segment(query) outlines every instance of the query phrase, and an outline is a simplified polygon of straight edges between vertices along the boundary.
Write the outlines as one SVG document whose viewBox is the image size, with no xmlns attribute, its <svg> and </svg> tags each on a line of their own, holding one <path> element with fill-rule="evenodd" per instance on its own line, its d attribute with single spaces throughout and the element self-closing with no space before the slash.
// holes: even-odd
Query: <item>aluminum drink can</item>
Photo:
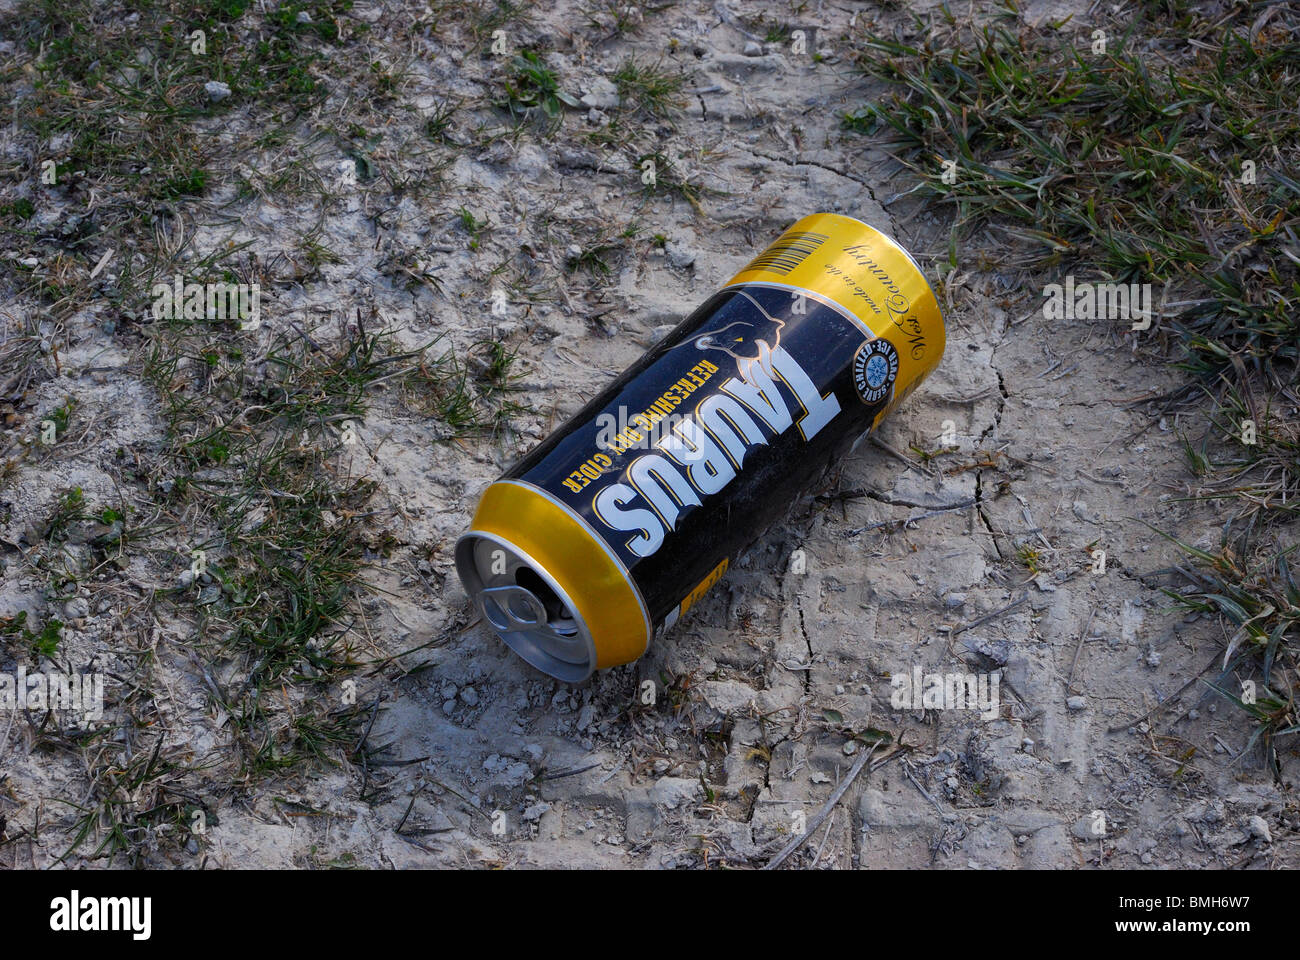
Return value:
<svg viewBox="0 0 1300 960">
<path fill-rule="evenodd" d="M 916 262 L 898 243 L 866 223 L 840 214 L 818 213 L 799 220 L 590 402 L 483 492 L 469 530 L 456 542 L 455 559 L 460 578 L 484 617 L 507 644 L 533 666 L 563 681 L 580 682 L 597 670 L 636 660 L 722 577 L 737 554 L 754 542 L 828 466 L 843 457 L 937 367 L 947 339 L 937 298 Z"/>
</svg>

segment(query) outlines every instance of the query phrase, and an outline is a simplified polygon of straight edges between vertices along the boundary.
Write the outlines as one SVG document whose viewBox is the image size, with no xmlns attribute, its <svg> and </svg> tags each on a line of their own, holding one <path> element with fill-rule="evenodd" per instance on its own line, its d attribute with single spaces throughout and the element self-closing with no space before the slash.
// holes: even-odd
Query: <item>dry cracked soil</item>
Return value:
<svg viewBox="0 0 1300 960">
<path fill-rule="evenodd" d="M 1161 572 L 1186 561 L 1156 529 L 1207 548 L 1217 541 L 1215 509 L 1186 499 L 1191 480 L 1178 436 L 1190 426 L 1140 401 L 1181 381 L 1141 351 L 1143 335 L 1109 322 L 1043 319 L 1040 281 L 1000 259 L 1001 239 L 990 231 L 965 240 L 941 286 L 951 215 L 906 195 L 908 176 L 872 138 L 843 129 L 839 112 L 880 93 L 841 54 L 864 6 L 810 2 L 793 19 L 811 35 L 806 55 L 753 34 L 722 4 L 683 2 L 644 15 L 636 30 L 608 35 L 586 28 L 580 4 L 557 1 L 533 25 L 562 88 L 604 103 L 608 75 L 631 53 L 666 62 L 686 75 L 681 112 L 648 128 L 696 193 L 645 194 L 634 162 L 585 138 L 615 107 L 568 109 L 559 130 L 473 143 L 505 120 L 488 102 L 501 66 L 462 35 L 409 31 L 402 4 L 363 2 L 352 10 L 371 35 L 412 53 L 390 141 L 421 125 L 448 93 L 470 104 L 452 128 L 444 195 L 420 202 L 350 180 L 330 206 L 220 186 L 191 213 L 186 241 L 200 257 L 221 243 L 251 240 L 267 260 L 308 228 L 339 256 L 308 279 L 264 292 L 266 326 L 346 324 L 363 305 L 413 348 L 440 333 L 449 347 L 467 349 L 490 333 L 517 351 L 518 394 L 530 408 L 493 435 L 440 443 L 439 428 L 379 391 L 359 429 L 350 470 L 377 480 L 395 544 L 364 573 L 377 592 L 362 605 L 368 655 L 422 651 L 359 678 L 359 698 L 378 702 L 368 737 L 382 759 L 229 791 L 213 784 L 214 822 L 189 852 L 156 852 L 158 863 L 285 867 L 327 863 L 373 866 L 647 867 L 760 866 L 805 829 L 868 748 L 874 758 L 786 866 L 823 869 L 1294 865 L 1288 845 L 1272 841 L 1294 800 L 1246 747 L 1248 718 L 1191 681 L 1222 662 L 1222 627 L 1171 609 Z M 485 485 L 632 362 L 792 221 L 815 210 L 846 213 L 877 226 L 908 248 L 939 289 L 950 337 L 941 367 L 897 412 L 757 540 L 699 605 L 642 659 L 572 687 L 539 674 L 506 649 L 476 616 L 452 568 L 452 549 Z M 51 403 L 71 391 L 91 428 L 82 443 L 8 480 L 8 542 L 73 484 L 93 500 L 119 488 L 110 451 L 163 431 L 158 400 L 92 305 L 68 321 L 58 374 L 38 388 Z M 93 603 L 71 627 L 68 649 L 112 673 L 119 630 L 145 630 L 170 692 L 162 720 L 199 762 L 228 737 L 183 642 L 191 625 L 180 615 L 136 625 L 115 606 Z M 76 764 L 31 751 L 26 722 L 3 719 L 4 815 L 48 839 L 9 847 L 21 864 L 46 866 L 63 851 L 54 827 L 72 816 L 53 801 L 86 789 Z M 894 706 L 892 678 L 916 672 L 998 674 L 999 703 L 990 711 Z M 491 310 L 489 265 L 525 251 L 555 282 L 554 295 Z M 571 252 L 636 222 L 642 239 L 610 253 L 609 272 L 564 269 Z M 400 285 L 385 268 L 394 248 L 423 251 L 437 263 L 439 287 Z M 40 612 L 42 586 L 10 560 L 0 604 Z M 142 562 L 130 571 L 138 594 L 171 586 L 176 574 Z M 351 161 L 299 143 L 324 177 Z M 279 162 L 274 153 L 239 152 L 231 161 L 254 171 Z M 762 2 L 743 11 L 792 20 L 786 5 Z M 486 225 L 468 246 L 459 208 Z M 211 136 L 238 140 L 238 112 Z M 1025 19 L 1054 15 L 1055 5 L 1026 6 Z M 408 163 L 397 147 L 375 163 Z"/>
</svg>

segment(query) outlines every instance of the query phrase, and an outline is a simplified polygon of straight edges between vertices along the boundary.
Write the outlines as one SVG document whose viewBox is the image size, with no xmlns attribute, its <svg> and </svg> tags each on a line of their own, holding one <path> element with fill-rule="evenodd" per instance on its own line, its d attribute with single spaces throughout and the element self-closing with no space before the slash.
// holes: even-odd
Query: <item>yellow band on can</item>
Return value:
<svg viewBox="0 0 1300 960">
<path fill-rule="evenodd" d="M 490 485 L 483 494 L 466 538 L 484 532 L 514 545 L 539 564 L 562 587 L 591 634 L 596 649 L 596 670 L 635 661 L 645 653 L 651 637 L 651 626 L 640 597 L 631 584 L 629 575 L 592 531 L 578 517 L 534 486 L 516 481 L 500 481 Z"/>
<path fill-rule="evenodd" d="M 799 220 L 726 284 L 768 283 L 795 288 L 828 297 L 859 321 L 869 335 L 890 340 L 899 353 L 899 369 L 893 401 L 874 419 L 873 428 L 939 365 L 946 345 L 946 332 L 938 301 L 923 272 L 908 253 L 886 234 L 852 217 L 819 212 Z"/>
</svg>

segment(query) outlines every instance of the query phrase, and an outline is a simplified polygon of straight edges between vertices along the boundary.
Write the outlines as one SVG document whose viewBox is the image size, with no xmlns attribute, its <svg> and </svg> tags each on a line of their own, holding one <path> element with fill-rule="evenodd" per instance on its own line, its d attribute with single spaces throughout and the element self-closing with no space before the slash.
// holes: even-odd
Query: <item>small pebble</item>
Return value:
<svg viewBox="0 0 1300 960">
<path fill-rule="evenodd" d="M 1247 825 L 1248 834 L 1252 837 L 1260 839 L 1267 843 L 1272 843 L 1271 831 L 1266 821 L 1261 817 L 1256 815 L 1249 818 Z"/>
<path fill-rule="evenodd" d="M 539 820 L 542 815 L 551 809 L 551 804 L 544 802 L 538 802 L 527 807 L 522 815 L 523 820 L 529 822 L 535 822 Z"/>
<path fill-rule="evenodd" d="M 670 263 L 674 266 L 685 269 L 693 266 L 696 260 L 695 252 L 676 242 L 670 241 L 665 244 L 664 249 L 665 254 Z"/>
</svg>

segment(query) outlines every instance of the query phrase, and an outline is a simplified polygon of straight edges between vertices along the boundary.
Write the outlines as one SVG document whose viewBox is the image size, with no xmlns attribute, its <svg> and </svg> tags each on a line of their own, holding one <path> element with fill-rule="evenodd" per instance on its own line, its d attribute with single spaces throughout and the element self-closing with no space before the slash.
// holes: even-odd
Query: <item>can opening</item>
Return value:
<svg viewBox="0 0 1300 960">
<path fill-rule="evenodd" d="M 469 532 L 457 542 L 456 562 L 462 581 L 490 625 L 506 644 L 533 666 L 558 679 L 573 683 L 585 680 L 594 670 L 596 659 L 593 639 L 562 588 L 524 550 L 492 534 Z"/>
<path fill-rule="evenodd" d="M 565 606 L 556 592 L 530 567 L 521 566 L 515 570 L 515 583 L 532 593 L 543 605 L 549 621 L 554 622 L 561 619 L 573 620 L 572 614 Z"/>
</svg>

